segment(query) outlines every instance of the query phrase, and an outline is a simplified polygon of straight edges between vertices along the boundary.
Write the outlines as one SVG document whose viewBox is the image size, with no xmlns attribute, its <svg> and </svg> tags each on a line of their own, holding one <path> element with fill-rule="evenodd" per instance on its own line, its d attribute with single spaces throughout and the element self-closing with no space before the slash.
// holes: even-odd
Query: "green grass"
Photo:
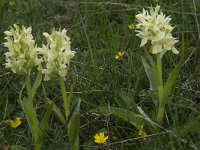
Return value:
<svg viewBox="0 0 200 150">
<path fill-rule="evenodd" d="M 64 28 L 68 29 L 68 34 L 71 38 L 72 48 L 77 52 L 71 64 L 71 68 L 66 78 L 68 92 L 74 75 L 76 78 L 76 83 L 74 97 L 82 99 L 80 118 L 81 116 L 80 143 L 81 149 L 115 149 L 126 150 L 130 149 L 147 150 L 166 150 L 170 149 L 177 150 L 199 149 L 200 145 L 200 73 L 199 60 L 200 54 L 197 23 L 200 15 L 200 2 L 197 0 L 157 0 L 166 15 L 171 15 L 173 26 L 176 26 L 174 36 L 179 37 L 179 42 L 176 47 L 181 53 L 177 56 L 171 53 L 167 53 L 163 58 L 164 80 L 178 61 L 182 53 L 186 54 L 187 59 L 182 67 L 180 74 L 170 97 L 171 99 L 166 108 L 166 113 L 163 125 L 163 130 L 156 130 L 151 127 L 145 126 L 145 129 L 149 136 L 146 140 L 142 138 L 138 138 L 137 129 L 121 119 L 108 114 L 106 115 L 89 113 L 91 110 L 99 106 L 112 106 L 130 109 L 136 106 L 125 106 L 120 92 L 132 99 L 137 105 L 141 107 L 150 118 L 155 122 L 155 114 L 154 105 L 152 101 L 152 93 L 149 92 L 149 83 L 142 64 L 141 57 L 144 53 L 143 48 L 140 48 L 140 39 L 135 36 L 135 32 L 128 29 L 127 25 L 131 23 L 136 24 L 135 15 L 144 8 L 157 5 L 155 0 L 116 0 L 111 2 L 105 1 L 98 2 L 93 0 L 84 1 L 44 0 L 9 0 L 2 4 L 4 0 L 0 0 L 0 16 L 4 16 L 0 20 L 0 91 L 0 120 L 6 120 L 18 116 L 22 116 L 22 123 L 17 129 L 13 129 L 5 125 L 0 125 L 0 145 L 2 148 L 6 145 L 22 145 L 29 149 L 34 146 L 32 144 L 32 139 L 25 116 L 18 102 L 19 92 L 24 83 L 24 79 L 16 75 L 4 68 L 5 58 L 3 54 L 6 50 L 3 46 L 4 38 L 3 32 L 9 29 L 9 26 L 15 23 L 21 25 L 32 26 L 34 35 L 40 45 L 44 40 L 42 32 L 50 32 L 52 28 Z M 43 149 L 51 150 L 60 149 L 68 149 L 69 145 L 64 126 L 60 123 L 56 116 L 52 114 L 48 128 L 47 135 L 44 140 Z M 62 107 L 61 97 L 57 81 L 43 83 L 49 98 L 58 106 Z M 45 103 L 42 87 L 37 92 L 35 103 L 38 117 L 44 113 Z M 109 137 L 107 144 L 100 146 L 95 145 L 93 136 L 99 131 L 103 131 L 107 133 Z M 124 50 L 125 54 L 120 61 L 113 59 L 119 50 Z M 185 48 L 180 44 L 183 37 L 184 38 Z M 194 5 L 196 9 L 195 13 Z"/>
</svg>

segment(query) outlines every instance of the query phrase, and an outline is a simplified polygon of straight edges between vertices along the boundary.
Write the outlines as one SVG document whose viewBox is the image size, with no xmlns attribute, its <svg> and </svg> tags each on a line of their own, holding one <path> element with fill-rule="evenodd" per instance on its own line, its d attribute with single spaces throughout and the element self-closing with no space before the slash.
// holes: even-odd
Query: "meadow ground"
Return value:
<svg viewBox="0 0 200 150">
<path fill-rule="evenodd" d="M 27 27 L 31 26 L 33 30 L 32 33 L 40 47 L 44 41 L 43 32 L 51 33 L 52 28 L 59 29 L 67 28 L 67 33 L 71 40 L 71 44 L 72 50 L 76 51 L 75 57 L 73 58 L 69 72 L 66 78 L 66 87 L 68 92 L 75 76 L 76 81 L 73 99 L 81 99 L 80 116 L 80 149 L 135 150 L 183 150 L 200 149 L 200 61 L 200 50 L 199 46 L 200 36 L 200 0 L 112 0 L 108 1 L 82 0 L 0 0 L 0 100 L 0 120 L 3 121 L 19 116 L 23 119 L 19 127 L 13 128 L 0 122 L 0 143 L 1 149 L 6 150 L 6 146 L 19 145 L 23 146 L 29 149 L 33 148 L 32 137 L 25 115 L 19 103 L 19 94 L 24 82 L 23 77 L 15 74 L 8 69 L 3 65 L 6 62 L 4 53 L 8 50 L 3 45 L 5 36 L 4 31 L 8 30 L 12 24 L 23 25 Z M 129 119 L 126 120 L 127 114 L 117 115 L 110 113 L 103 113 L 90 111 L 105 105 L 107 108 L 114 107 L 140 113 L 137 106 L 139 106 L 152 121 L 156 123 L 156 111 L 154 105 L 155 95 L 150 89 L 148 79 L 143 66 L 141 56 L 145 56 L 144 48 L 140 47 L 141 39 L 136 36 L 135 29 L 132 30 L 128 28 L 129 24 L 137 24 L 135 15 L 144 8 L 148 10 L 150 6 L 156 6 L 157 4 L 161 5 L 162 12 L 172 18 L 171 23 L 175 27 L 173 31 L 173 36 L 178 38 L 179 42 L 175 45 L 180 54 L 176 55 L 168 51 L 162 59 L 163 65 L 163 79 L 165 82 L 170 72 L 181 58 L 183 53 L 185 57 L 184 62 L 169 98 L 171 98 L 167 104 L 163 122 L 160 124 L 161 128 L 154 128 L 150 125 L 144 124 L 144 129 L 148 136 L 144 139 L 138 135 L 138 129 L 133 125 Z M 46 135 L 43 141 L 43 150 L 70 149 L 68 137 L 64 126 L 53 112 L 50 118 Z M 63 110 L 62 96 L 56 79 L 49 82 L 43 82 L 37 91 L 34 101 L 36 112 L 39 119 L 45 111 L 46 105 L 45 96 L 43 86 L 46 92 L 46 96 L 50 99 Z M 94 134 L 102 132 L 109 136 L 106 144 L 98 145 L 94 142 Z M 115 59 L 115 57 L 120 50 L 126 53 L 119 59 Z M 22 93 L 26 97 L 26 92 Z"/>
</svg>

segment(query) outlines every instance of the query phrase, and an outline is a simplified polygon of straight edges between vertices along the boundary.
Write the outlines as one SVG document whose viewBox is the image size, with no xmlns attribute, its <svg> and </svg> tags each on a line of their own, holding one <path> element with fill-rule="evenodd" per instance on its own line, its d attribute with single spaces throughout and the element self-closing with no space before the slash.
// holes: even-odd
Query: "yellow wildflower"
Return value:
<svg viewBox="0 0 200 150">
<path fill-rule="evenodd" d="M 119 51 L 117 55 L 115 57 L 116 60 L 120 59 L 125 53 L 124 51 Z"/>
<path fill-rule="evenodd" d="M 95 139 L 95 143 L 101 144 L 106 143 L 106 141 L 108 138 L 108 136 L 104 136 L 104 134 L 105 133 L 101 132 L 100 133 L 95 135 L 94 137 Z"/>
<path fill-rule="evenodd" d="M 9 120 L 9 122 L 12 128 L 16 128 L 17 127 L 21 124 L 21 119 L 20 121 L 21 118 L 20 117 L 16 117 L 15 120 Z"/>
<path fill-rule="evenodd" d="M 132 30 L 135 28 L 134 24 L 129 24 L 128 27 L 131 31 Z"/>
<path fill-rule="evenodd" d="M 141 137 L 146 138 L 147 137 L 147 133 L 143 130 L 143 125 L 142 125 L 138 132 L 138 135 Z"/>
</svg>

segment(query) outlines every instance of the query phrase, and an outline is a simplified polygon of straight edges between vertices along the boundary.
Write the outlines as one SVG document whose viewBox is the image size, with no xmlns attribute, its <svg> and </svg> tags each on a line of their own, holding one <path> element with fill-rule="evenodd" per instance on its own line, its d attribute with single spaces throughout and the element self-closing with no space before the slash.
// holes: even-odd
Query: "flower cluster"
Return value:
<svg viewBox="0 0 200 150">
<path fill-rule="evenodd" d="M 144 9 L 143 8 L 143 12 L 137 15 L 136 16 L 138 23 L 136 26 L 136 32 L 138 32 L 137 35 L 139 37 L 142 39 L 141 43 L 141 47 L 145 45 L 149 40 L 151 43 L 150 53 L 155 54 L 161 54 L 161 57 L 167 50 L 171 50 L 173 53 L 177 54 L 179 53 L 175 47 L 174 46 L 178 41 L 177 39 L 173 37 L 171 31 L 172 33 L 173 28 L 170 24 L 171 18 L 168 16 L 167 18 L 160 10 L 160 6 L 156 6 L 156 8 L 155 9 L 151 8 L 149 12 Z"/>
<path fill-rule="evenodd" d="M 26 29 L 23 25 L 21 29 L 18 25 L 14 24 L 13 27 L 10 28 L 10 31 L 6 31 L 4 32 L 6 36 L 5 38 L 7 41 L 3 45 L 9 49 L 9 51 L 5 53 L 7 63 L 5 64 L 6 66 L 6 68 L 10 68 L 14 73 L 23 74 L 23 75 L 26 74 L 30 75 L 31 70 L 36 67 L 40 70 L 41 69 L 41 65 L 42 59 L 38 57 L 39 54 L 41 50 L 41 48 L 38 48 L 35 42 L 31 33 L 32 29 L 31 27 L 30 27 Z"/>
<path fill-rule="evenodd" d="M 67 30 L 63 29 L 62 31 L 57 31 L 53 30 L 51 34 L 45 33 L 42 34 L 46 37 L 47 43 L 46 45 L 43 44 L 42 48 L 37 47 L 31 33 L 32 29 L 31 27 L 27 28 L 26 29 L 23 25 L 21 29 L 18 25 L 14 24 L 9 31 L 5 31 L 6 36 L 5 38 L 7 41 L 3 45 L 8 48 L 9 51 L 5 53 L 6 57 L 6 65 L 5 63 L 6 68 L 9 68 L 15 73 L 23 75 L 30 75 L 31 70 L 36 67 L 40 71 L 45 75 L 44 80 L 50 80 L 50 75 L 57 75 L 62 77 L 66 76 L 68 71 L 71 59 L 74 57 L 75 52 L 71 50 L 70 43 L 71 45 L 70 38 L 66 34 Z"/>
<path fill-rule="evenodd" d="M 66 34 L 67 30 L 63 29 L 62 31 L 57 31 L 53 30 L 51 34 L 45 33 L 42 34 L 46 37 L 47 43 L 47 45 L 43 45 L 43 57 L 46 64 L 45 68 L 41 70 L 45 74 L 45 76 L 44 80 L 50 80 L 50 76 L 53 75 L 58 75 L 62 77 L 66 76 L 66 75 L 68 71 L 71 59 L 74 57 L 75 51 L 71 51 L 70 43 L 71 45 L 70 39 Z"/>
</svg>

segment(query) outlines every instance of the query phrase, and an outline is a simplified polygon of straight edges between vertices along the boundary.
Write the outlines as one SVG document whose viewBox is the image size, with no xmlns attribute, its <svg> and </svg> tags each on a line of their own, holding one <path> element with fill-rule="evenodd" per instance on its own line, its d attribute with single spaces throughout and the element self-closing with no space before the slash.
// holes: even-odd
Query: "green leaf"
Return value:
<svg viewBox="0 0 200 150">
<path fill-rule="evenodd" d="M 79 148 L 79 140 L 80 124 L 80 120 L 79 113 L 81 100 L 79 98 L 70 112 L 72 114 L 68 117 L 69 121 L 68 127 L 69 139 L 71 145 L 73 150 L 78 150 Z"/>
<path fill-rule="evenodd" d="M 157 126 L 161 128 L 161 126 L 160 126 L 156 123 L 152 121 L 148 115 L 143 111 L 141 107 L 137 106 L 137 108 L 142 117 L 153 127 L 155 128 L 155 126 Z"/>
<path fill-rule="evenodd" d="M 168 79 L 167 80 L 165 87 L 164 85 L 163 96 L 164 97 L 163 102 L 164 104 L 167 103 L 168 98 L 167 98 L 169 95 L 176 80 L 179 74 L 182 64 L 184 60 L 183 57 L 182 57 L 176 66 L 169 75 Z"/>
<path fill-rule="evenodd" d="M 77 99 L 79 100 L 75 100 L 73 105 L 72 106 L 72 107 L 67 117 L 66 121 L 67 125 L 70 121 L 71 119 L 72 121 L 73 117 L 77 114 L 75 113 L 79 113 L 80 107 L 81 99 Z"/>
<path fill-rule="evenodd" d="M 13 150 L 28 150 L 28 149 L 22 146 L 18 145 L 12 145 L 10 149 Z"/>
<path fill-rule="evenodd" d="M 48 123 L 50 116 L 52 113 L 53 107 L 53 103 L 52 103 L 50 104 L 49 104 L 45 113 L 40 124 L 40 132 L 41 130 L 40 135 L 40 139 L 42 140 L 44 136 Z"/>
<path fill-rule="evenodd" d="M 40 85 L 42 80 L 42 73 L 40 72 L 38 72 L 36 79 L 33 86 L 31 90 L 32 96 L 33 98 L 37 89 Z"/>
<path fill-rule="evenodd" d="M 122 108 L 127 109 L 128 107 L 128 109 L 131 108 L 135 107 L 136 109 L 136 105 L 134 101 L 133 97 L 128 96 L 121 92 L 120 91 L 119 96 L 123 99 L 119 99 L 120 108 Z"/>
<path fill-rule="evenodd" d="M 21 100 L 20 98 L 20 102 L 22 109 L 26 116 L 29 126 L 29 127 L 31 130 L 33 136 L 36 137 L 37 137 L 38 131 L 38 122 L 36 117 L 35 110 L 31 109 L 33 108 L 29 106 L 28 99 Z M 34 114 L 32 113 L 33 111 L 34 113 Z"/>
<path fill-rule="evenodd" d="M 157 70 L 153 70 L 151 66 L 150 68 L 150 66 L 144 58 L 142 56 L 142 62 L 144 66 L 145 70 L 146 73 L 150 83 L 150 90 L 153 90 L 154 91 L 158 89 L 158 83 L 155 71 Z"/>
<path fill-rule="evenodd" d="M 65 117 L 64 116 L 58 107 L 54 104 L 53 105 L 53 111 L 56 115 L 61 123 L 64 125 L 66 122 L 65 121 Z M 48 103 L 52 102 L 52 101 L 48 99 Z"/>
<path fill-rule="evenodd" d="M 53 111 L 56 115 L 59 121 L 64 125 L 65 123 L 65 117 L 64 116 L 58 107 L 48 98 L 44 87 L 42 83 L 42 86 L 44 95 L 45 101 L 49 104 L 53 103 Z"/>
<path fill-rule="evenodd" d="M 148 51 L 145 51 L 146 57 L 147 55 L 148 61 L 149 61 L 152 68 L 152 69 L 156 70 L 156 64 L 151 56 Z"/>
<path fill-rule="evenodd" d="M 68 127 L 69 127 L 68 130 L 69 128 L 68 132 L 69 130 L 68 134 L 69 132 L 69 140 L 73 150 L 79 149 L 79 140 L 80 124 L 80 120 L 79 115 L 77 112 L 74 117 L 73 117 L 71 121 L 70 119 L 70 123 Z"/>
<path fill-rule="evenodd" d="M 101 113 L 105 113 L 109 114 L 110 113 L 118 117 L 123 119 L 123 120 L 128 122 L 137 128 L 140 129 L 141 125 L 143 124 L 145 120 L 141 117 L 142 116 L 138 114 L 133 112 L 126 109 L 119 108 L 115 107 L 111 107 L 101 106 L 103 107 L 99 107 L 90 111 L 90 112 Z"/>
<path fill-rule="evenodd" d="M 19 101 L 21 105 L 22 99 L 21 98 L 24 87 L 25 89 L 25 84 L 24 84 L 21 89 L 19 93 Z"/>
<path fill-rule="evenodd" d="M 35 122 L 36 116 L 35 111 L 32 107 L 28 106 L 31 104 L 28 103 L 28 99 L 24 99 L 23 101 L 22 99 L 22 106 L 23 110 L 28 117 L 32 125 L 33 124 L 37 124 L 37 122 Z M 32 113 L 33 111 L 34 113 L 35 114 Z"/>
<path fill-rule="evenodd" d="M 29 107 L 28 99 L 26 99 L 22 100 L 21 98 L 24 87 L 25 89 L 25 84 L 24 84 L 21 89 L 19 95 L 19 102 L 22 108 L 22 109 L 26 116 L 31 132 L 34 137 L 37 136 L 37 129 L 36 125 L 37 127 L 37 122 L 33 120 L 36 119 L 34 115 L 31 113 L 31 109 Z"/>
<path fill-rule="evenodd" d="M 70 104 L 73 98 L 73 94 L 76 82 L 76 76 L 73 76 L 73 83 L 70 88 L 70 93 L 68 97 L 68 100 Z"/>
</svg>

